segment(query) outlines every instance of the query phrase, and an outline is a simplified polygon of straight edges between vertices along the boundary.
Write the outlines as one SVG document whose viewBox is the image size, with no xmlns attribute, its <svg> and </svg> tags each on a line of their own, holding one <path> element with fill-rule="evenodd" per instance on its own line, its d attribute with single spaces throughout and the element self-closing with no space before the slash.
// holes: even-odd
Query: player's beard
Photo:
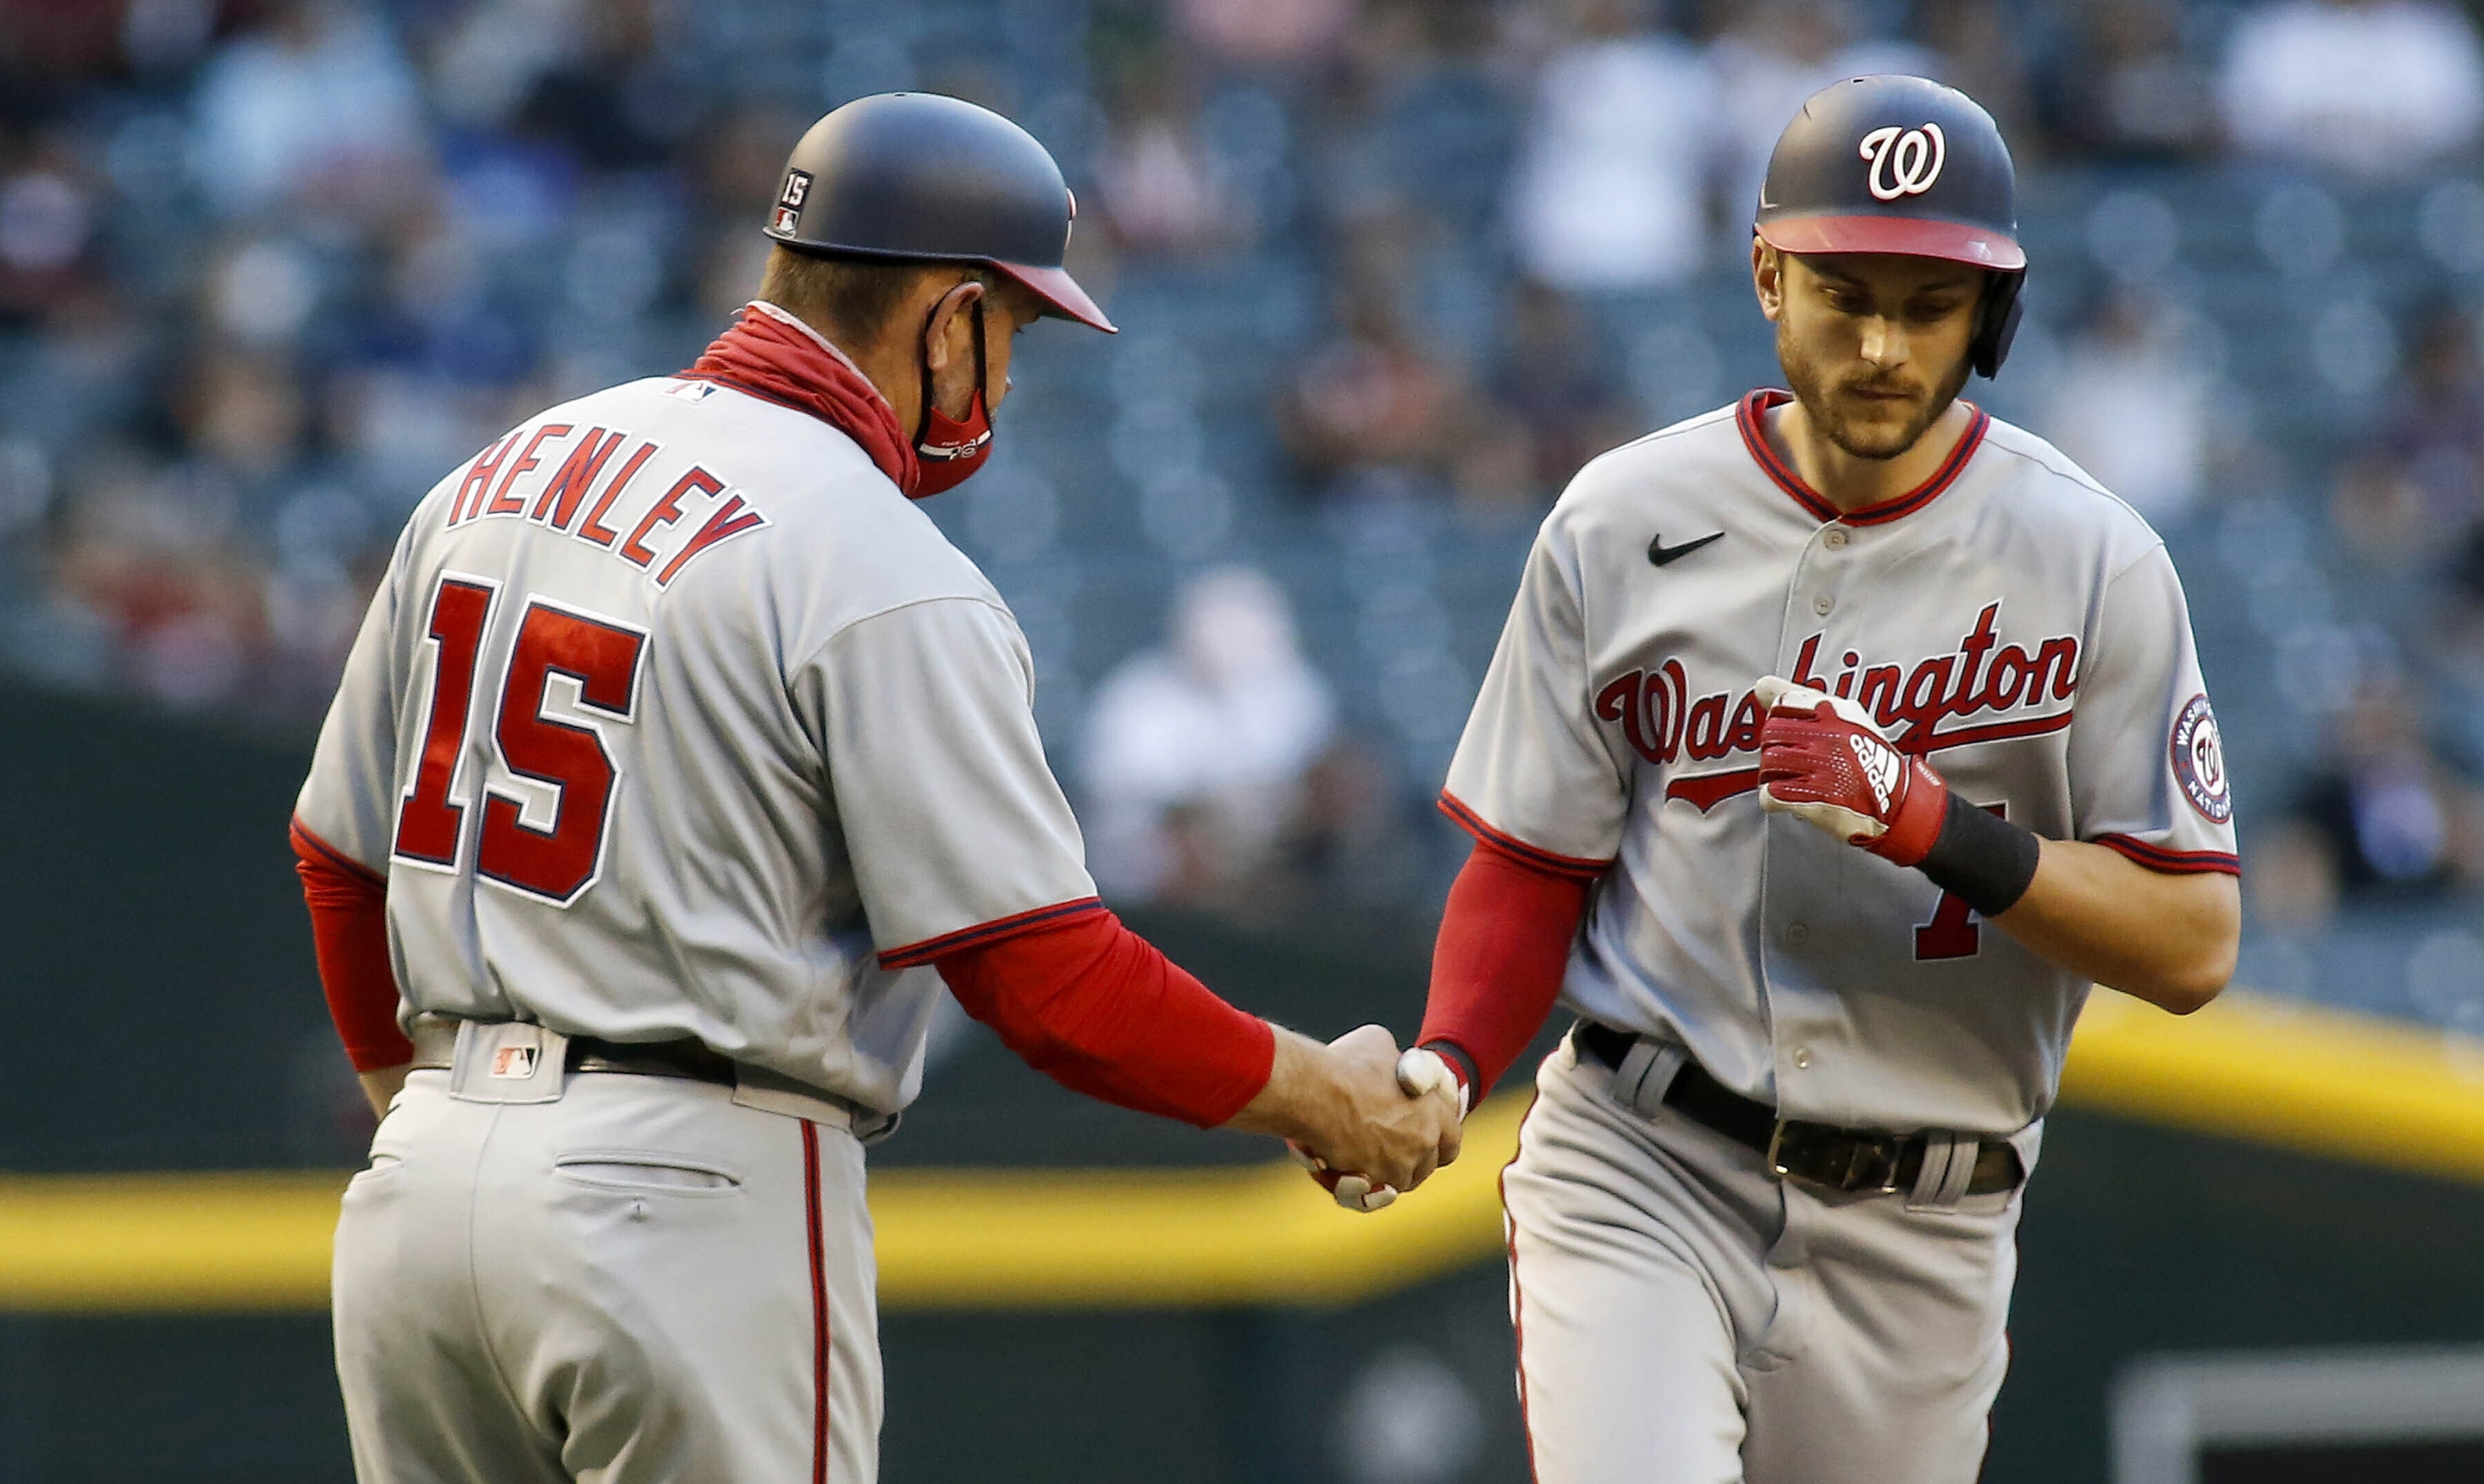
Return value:
<svg viewBox="0 0 2484 1484">
<path fill-rule="evenodd" d="M 1878 461 L 1894 459 L 1913 447 L 1961 392 L 1970 371 L 1968 359 L 1961 356 L 1938 388 L 1922 395 L 1913 384 L 1867 374 L 1847 376 L 1835 384 L 1796 346 L 1784 316 L 1777 323 L 1777 349 L 1788 382 L 1814 428 L 1850 456 Z M 1862 388 L 1916 393 L 1908 416 L 1902 423 L 1862 419 L 1849 415 L 1849 399 L 1836 393 Z"/>
</svg>

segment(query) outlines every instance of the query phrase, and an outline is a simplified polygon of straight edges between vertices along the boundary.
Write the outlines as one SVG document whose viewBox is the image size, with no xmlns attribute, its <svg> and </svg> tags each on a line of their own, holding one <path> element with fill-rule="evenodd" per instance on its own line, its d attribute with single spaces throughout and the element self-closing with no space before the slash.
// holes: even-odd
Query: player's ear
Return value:
<svg viewBox="0 0 2484 1484">
<path fill-rule="evenodd" d="M 1777 317 L 1784 299 L 1783 256 L 1754 232 L 1751 251 L 1751 263 L 1755 292 L 1765 317 L 1773 322 Z"/>
</svg>

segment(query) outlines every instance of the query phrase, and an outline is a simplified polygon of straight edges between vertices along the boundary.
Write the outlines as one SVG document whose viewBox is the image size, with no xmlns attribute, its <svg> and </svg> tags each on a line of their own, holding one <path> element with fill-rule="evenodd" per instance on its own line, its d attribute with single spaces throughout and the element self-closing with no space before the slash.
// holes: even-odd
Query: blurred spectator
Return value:
<svg viewBox="0 0 2484 1484">
<path fill-rule="evenodd" d="M 2014 161 L 2022 171 L 2035 159 L 2040 140 L 2034 127 L 2028 56 L 2045 48 L 2031 32 L 2040 19 L 1995 0 L 1925 0 L 1915 10 L 1915 33 L 1935 57 L 1930 74 L 1969 94 L 1993 117 L 2012 146 Z"/>
<path fill-rule="evenodd" d="M 2441 534 L 2426 518 L 2423 491 L 2403 463 L 2387 450 L 2374 450 L 2348 461 L 2336 471 L 2330 499 L 2331 526 L 2341 541 L 2343 553 L 2385 572 L 2406 572 L 2439 550 Z"/>
<path fill-rule="evenodd" d="M 2414 695 L 2395 678 L 2371 679 L 2337 722 L 2331 757 L 2303 787 L 2294 812 L 2324 845 L 2340 889 L 2346 897 L 2420 897 L 2471 887 L 2484 877 L 2484 800 L 2431 752 Z"/>
<path fill-rule="evenodd" d="M 1707 60 L 1686 40 L 1652 29 L 1650 0 L 1573 0 L 1580 39 L 1550 59 L 1539 79 L 1523 152 L 1510 184 L 1509 218 L 1519 262 L 1537 279 L 1562 289 L 1581 292 L 1654 288 L 1679 282 L 1699 267 L 1706 234 L 1705 190 L 1718 102 Z"/>
<path fill-rule="evenodd" d="M 92 278 L 96 207 L 94 187 L 67 138 L 48 137 L 13 158 L 5 134 L 0 134 L 0 328 L 31 322 L 48 306 L 79 291 Z"/>
<path fill-rule="evenodd" d="M 1286 446 L 1306 472 L 1331 483 L 1351 483 L 1350 475 L 1376 471 L 1443 474 L 1454 464 L 1470 430 L 1461 418 L 1468 405 L 1468 389 L 1456 368 L 1425 350 L 1406 332 L 1390 300 L 1379 292 L 1340 292 L 1338 335 L 1312 352 L 1279 392 L 1278 419 Z"/>
<path fill-rule="evenodd" d="M 2218 140 L 2218 121 L 2209 73 L 2185 55 L 2181 8 L 2154 0 L 2088 0 L 2072 8 L 2075 29 L 2069 43 L 2041 53 L 2049 130 L 2065 148 L 2078 153 L 2111 158 L 2166 159 L 2199 155 L 2213 148 Z"/>
<path fill-rule="evenodd" d="M 1283 592 L 1256 568 L 1228 567 L 1209 571 L 1189 582 L 1176 601 L 1169 641 L 1126 660 L 1099 684 L 1087 722 L 1083 756 L 1091 862 L 1102 889 L 1123 900 L 1210 904 L 1275 865 L 1281 841 L 1303 818 L 1307 796 L 1332 817 L 1340 812 L 1336 799 L 1305 793 L 1306 774 L 1335 731 L 1330 688 L 1300 652 Z"/>
<path fill-rule="evenodd" d="M 1353 0 L 1176 0 L 1174 8 L 1181 29 L 1192 44 L 1212 61 L 1233 67 L 1308 68 L 1333 54 L 1354 16 Z"/>
<path fill-rule="evenodd" d="M 62 525 L 53 577 L 61 595 L 97 618 L 119 638 L 128 680 L 144 692 L 170 705 L 193 709 L 236 697 L 266 634 L 259 574 L 235 542 L 237 505 L 228 487 L 199 472 L 154 468 L 124 451 L 109 450 L 91 458 Z"/>
<path fill-rule="evenodd" d="M 2426 516 L 2442 530 L 2464 531 L 2484 519 L 2484 362 L 2479 362 L 2477 321 L 2449 303 L 2426 304 L 2414 317 L 2406 337 L 2413 347 L 2406 363 L 2404 383 L 2388 401 L 2393 412 L 2380 442 L 2404 463 L 2422 493 Z"/>
<path fill-rule="evenodd" d="M 2154 523 L 2173 524 L 2186 514 L 2199 496 L 2207 458 L 2212 384 L 2189 353 L 2181 318 L 2138 289 L 2124 289 L 2108 297 L 2069 350 L 2045 401 L 2044 434 L 2105 486 Z"/>
<path fill-rule="evenodd" d="M 2260 6 L 2234 23 L 2217 88 L 2224 117 L 2234 143 L 2244 149 L 2371 176 L 2403 175 L 2439 157 L 2472 147 L 2484 122 L 2484 59 L 2472 22 L 2457 7 L 2435 0 L 2285 0 Z"/>
<path fill-rule="evenodd" d="M 2259 829 L 2247 848 L 2243 877 L 2258 927 L 2295 936 L 2316 936 L 2331 921 L 2337 905 L 2339 891 L 2337 859 L 2329 834 L 2301 818 L 2289 816 Z"/>
<path fill-rule="evenodd" d="M 1937 75 L 1936 59 L 1917 45 L 1859 36 L 1851 7 L 1846 0 L 1716 0 L 1711 10 L 1720 22 L 1708 53 L 1717 81 L 1724 233 L 1739 251 L 1747 246 L 1748 229 L 1768 158 L 1780 134 L 1813 93 L 1844 77 L 1895 73 Z"/>
<path fill-rule="evenodd" d="M 1501 342 L 1489 384 L 1494 400 L 1516 415 L 1525 427 L 1532 462 L 1527 483 L 1537 491 L 1557 491 L 1590 458 L 1643 431 L 1638 414 L 1621 392 L 1627 382 L 1606 366 L 1595 329 L 1576 302 L 1543 283 L 1522 281 L 1504 299 Z"/>
<path fill-rule="evenodd" d="M 1128 72 L 1114 128 L 1097 163 L 1098 185 L 1113 231 L 1120 245 L 1133 251 L 1206 255 L 1246 239 L 1252 225 L 1247 208 L 1199 137 L 1195 110 L 1163 67 Z"/>
<path fill-rule="evenodd" d="M 209 199 L 227 215 L 248 215 L 300 201 L 342 208 L 358 216 L 388 215 L 402 206 L 428 152 L 417 81 L 386 22 L 371 11 L 338 0 L 281 0 L 269 7 L 263 29 L 221 47 L 202 70 L 196 95 L 195 169 Z"/>
</svg>

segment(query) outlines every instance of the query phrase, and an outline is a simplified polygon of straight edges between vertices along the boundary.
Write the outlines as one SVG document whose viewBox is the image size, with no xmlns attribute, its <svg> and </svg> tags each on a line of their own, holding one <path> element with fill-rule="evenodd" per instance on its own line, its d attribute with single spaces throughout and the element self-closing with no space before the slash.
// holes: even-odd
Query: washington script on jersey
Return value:
<svg viewBox="0 0 2484 1484">
<path fill-rule="evenodd" d="M 1823 635 L 1815 634 L 1802 642 L 1794 678 L 1796 683 L 1857 701 L 1887 730 L 1900 749 L 1915 754 L 1981 742 L 2042 735 L 2068 727 L 2071 709 L 1940 731 L 1940 721 L 2069 700 L 2075 692 L 2080 641 L 2073 635 L 2053 635 L 2031 644 L 1996 644 L 2001 600 L 1987 604 L 1954 651 L 1906 664 L 1866 664 L 1857 650 L 1845 650 L 1832 679 L 1815 672 Z M 1648 762 L 1711 761 L 1758 748 L 1764 710 L 1753 690 L 1714 692 L 1690 701 L 1688 673 L 1679 659 L 1669 659 L 1651 669 L 1632 669 L 1600 688 L 1595 698 L 1598 718 L 1620 724 L 1632 747 Z M 1757 785 L 1756 769 L 1697 779 L 1682 779 L 1667 788 L 1668 796 L 1689 799 L 1702 809 Z"/>
<path fill-rule="evenodd" d="M 553 473 L 538 481 L 531 508 L 516 489 L 521 479 L 554 458 L 542 445 L 573 435 L 575 427 L 561 421 L 517 428 L 480 453 L 467 470 L 443 525 L 449 529 L 488 517 L 519 517 L 608 550 L 640 568 L 650 568 L 662 553 L 648 543 L 685 517 L 684 499 L 697 498 L 713 501 L 702 524 L 651 577 L 658 588 L 666 588 L 688 561 L 721 542 L 769 523 L 762 512 L 708 470 L 693 465 L 645 509 L 626 536 L 608 520 L 640 471 L 662 447 L 653 440 L 640 441 L 588 506 L 586 501 L 606 465 L 631 434 L 593 426 L 573 445 Z M 710 383 L 688 382 L 683 392 L 714 391 Z M 523 439 L 523 453 L 510 457 Z"/>
</svg>

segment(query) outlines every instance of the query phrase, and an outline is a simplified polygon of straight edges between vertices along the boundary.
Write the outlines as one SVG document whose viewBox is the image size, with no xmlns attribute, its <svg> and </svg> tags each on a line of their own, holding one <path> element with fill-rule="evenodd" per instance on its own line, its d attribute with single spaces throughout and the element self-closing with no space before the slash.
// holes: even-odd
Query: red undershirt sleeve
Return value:
<svg viewBox="0 0 2484 1484">
<path fill-rule="evenodd" d="M 312 929 L 316 959 L 325 998 L 350 1062 L 359 1072 L 400 1066 L 413 1060 L 413 1045 L 397 1026 L 399 992 L 393 977 L 387 933 L 385 878 L 338 852 L 296 821 L 290 832 Z"/>
<path fill-rule="evenodd" d="M 1274 1034 L 1267 1022 L 1229 1006 L 1108 912 L 1096 912 L 938 957 L 933 960 L 959 1004 L 1031 1066 L 1069 1089 L 1114 1104 L 1208 1128 L 1228 1121 L 1263 1090 L 1273 1067 Z"/>
<path fill-rule="evenodd" d="M 1480 1101 L 1537 1035 L 1557 998 L 1573 940 L 1593 883 L 1576 875 L 1536 866 L 1485 841 L 1478 841 L 1449 892 L 1436 945 L 1426 1012 L 1417 1044 L 1445 1043 L 1461 1055 L 1446 1058 L 1463 1080 L 1472 1071 L 1470 1103 Z"/>
</svg>

